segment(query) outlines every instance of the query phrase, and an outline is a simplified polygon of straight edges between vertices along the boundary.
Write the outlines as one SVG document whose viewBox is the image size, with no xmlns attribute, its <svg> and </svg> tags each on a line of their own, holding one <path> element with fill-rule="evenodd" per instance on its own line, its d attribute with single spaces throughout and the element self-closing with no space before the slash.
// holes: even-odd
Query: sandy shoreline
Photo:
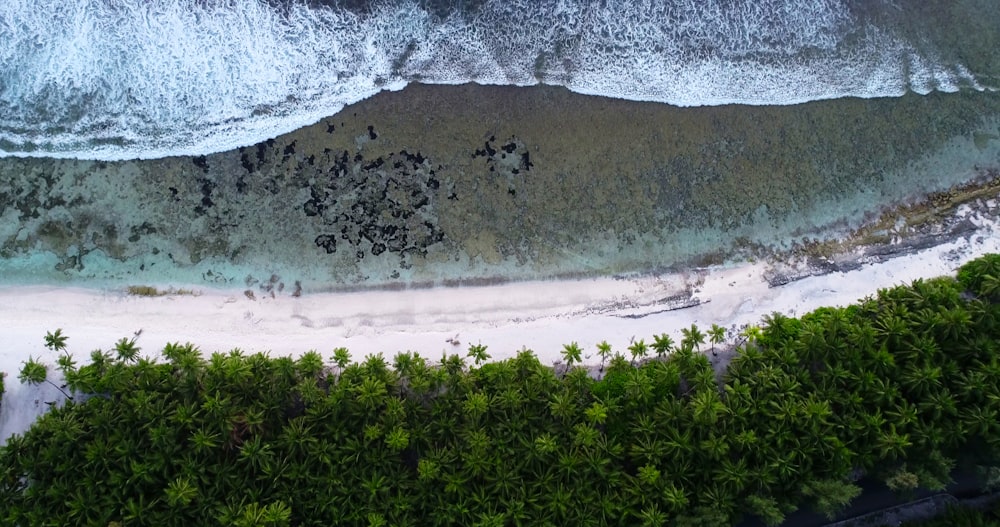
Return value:
<svg viewBox="0 0 1000 527">
<path fill-rule="evenodd" d="M 448 353 L 465 354 L 470 344 L 486 344 L 493 359 L 509 358 L 525 347 L 534 350 L 543 363 L 557 363 L 563 345 L 575 340 L 585 351 L 586 362 L 596 363 L 596 343 L 606 340 L 622 353 L 631 342 L 665 332 L 679 339 L 681 329 L 694 323 L 705 329 L 715 322 L 729 329 L 733 338 L 741 325 L 757 323 L 762 315 L 776 311 L 796 316 L 822 306 L 848 304 L 873 293 L 878 289 L 951 273 L 963 263 L 984 253 L 1000 252 L 1000 225 L 995 216 L 961 206 L 955 217 L 976 227 L 957 239 L 915 251 L 904 243 L 895 245 L 895 256 L 872 261 L 863 248 L 856 251 L 847 272 L 827 272 L 814 266 L 761 262 L 696 269 L 680 274 L 511 283 L 491 286 L 327 293 L 249 298 L 240 291 L 200 289 L 200 296 L 129 297 L 124 291 L 57 287 L 0 287 L 0 320 L 5 320 L 4 344 L 0 351 L 0 371 L 7 372 L 7 389 L 0 414 L 0 439 L 22 430 L 59 395 L 52 386 L 24 387 L 15 378 L 22 362 L 33 356 L 53 366 L 57 355 L 43 347 L 44 333 L 60 328 L 69 337 L 68 350 L 81 361 L 95 348 L 110 349 L 116 339 L 141 333 L 136 342 L 154 357 L 167 342 L 192 342 L 206 354 L 238 348 L 246 351 L 295 356 L 313 348 L 329 358 L 333 349 L 344 345 L 356 360 L 378 352 L 390 359 L 397 351 L 413 351 L 433 361 Z M 774 274 L 798 272 L 794 280 L 774 287 Z"/>
<path fill-rule="evenodd" d="M 0 370 L 9 374 L 0 420 L 0 439 L 29 425 L 60 393 L 51 386 L 23 387 L 16 378 L 22 362 L 33 356 L 53 366 L 57 356 L 42 346 L 45 333 L 61 327 L 77 360 L 141 332 L 136 344 L 155 357 L 167 342 L 190 341 L 207 354 L 237 348 L 289 355 L 347 347 L 355 358 L 411 350 L 433 360 L 480 342 L 496 360 L 532 348 L 544 364 L 557 362 L 563 345 L 575 340 L 596 363 L 596 343 L 605 340 L 622 352 L 634 340 L 716 323 L 734 331 L 775 310 L 795 316 L 820 306 L 851 303 L 884 287 L 951 272 L 966 259 L 998 249 L 994 238 L 1000 190 L 1000 101 L 988 94 L 824 101 L 793 107 L 716 107 L 696 109 L 584 96 L 553 87 L 524 88 L 469 86 L 417 86 L 371 98 L 313 126 L 246 149 L 203 157 L 115 163 L 6 158 L 0 165 L 0 202 L 8 203 L 0 229 L 0 276 L 6 284 L 112 284 L 113 289 L 44 286 L 0 286 Z M 132 297 L 123 292 L 127 284 L 195 289 L 201 296 Z M 680 271 L 620 275 L 651 267 Z M 463 287 L 419 287 L 462 282 Z"/>
<path fill-rule="evenodd" d="M 286 292 L 273 298 L 258 294 L 253 300 L 237 290 L 197 289 L 199 296 L 130 297 L 124 291 L 42 286 L 0 288 L 0 318 L 6 322 L 5 344 L 0 354 L 0 368 L 14 377 L 21 361 L 32 355 L 51 362 L 55 357 L 42 346 L 44 332 L 60 328 L 69 336 L 69 351 L 82 358 L 95 348 L 109 348 L 115 340 L 142 332 L 137 342 L 147 351 L 155 352 L 169 341 L 191 341 L 207 353 L 238 347 L 249 352 L 268 351 L 275 355 L 297 354 L 313 348 L 325 354 L 340 346 L 348 347 L 356 359 L 379 351 L 389 357 L 399 351 L 410 350 L 435 360 L 444 352 L 464 354 L 470 343 L 485 343 L 494 359 L 509 357 L 525 347 L 534 350 L 544 362 L 557 362 L 562 345 L 575 340 L 590 354 L 603 339 L 622 351 L 633 340 L 664 332 L 678 334 L 681 327 L 717 323 L 731 329 L 757 321 L 761 315 L 774 311 L 797 315 L 820 306 L 848 303 L 888 286 L 953 272 L 961 263 L 986 252 L 1000 251 L 1000 242 L 993 234 L 999 224 L 992 216 L 983 217 L 966 208 L 959 213 L 977 227 L 962 238 L 914 252 L 899 244 L 897 256 L 878 263 L 866 263 L 865 250 L 857 250 L 847 272 L 826 272 L 813 266 L 762 262 L 704 268 L 676 274 L 505 283 L 501 285 L 306 294 L 295 298 Z M 775 288 L 775 273 L 796 274 L 790 282 Z M 10 389 L 18 382 L 9 378 Z"/>
</svg>

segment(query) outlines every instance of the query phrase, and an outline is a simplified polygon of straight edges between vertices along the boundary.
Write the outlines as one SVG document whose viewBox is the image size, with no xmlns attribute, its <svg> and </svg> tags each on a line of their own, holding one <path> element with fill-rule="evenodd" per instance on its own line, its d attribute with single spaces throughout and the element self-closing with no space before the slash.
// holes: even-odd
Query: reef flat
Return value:
<svg viewBox="0 0 1000 527">
<path fill-rule="evenodd" d="M 748 258 L 839 239 L 892 207 L 988 177 L 1000 164 L 1000 96 L 987 92 L 822 101 L 790 106 L 729 106 L 686 108 L 581 95 L 556 87 L 438 86 L 414 85 L 362 101 L 309 127 L 252 146 L 208 156 L 117 162 L 8 158 L 0 160 L 0 277 L 14 283 L 197 283 L 282 290 L 296 282 L 310 291 L 412 284 L 449 284 L 642 272 Z"/>
</svg>

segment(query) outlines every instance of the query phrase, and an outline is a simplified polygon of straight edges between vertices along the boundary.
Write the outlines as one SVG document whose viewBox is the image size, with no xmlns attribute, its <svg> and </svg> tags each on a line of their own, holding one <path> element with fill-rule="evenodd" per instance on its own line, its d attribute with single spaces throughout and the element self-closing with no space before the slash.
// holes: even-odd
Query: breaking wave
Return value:
<svg viewBox="0 0 1000 527">
<path fill-rule="evenodd" d="M 829 98 L 899 96 L 905 93 L 983 89 L 981 78 L 960 63 L 942 59 L 932 46 L 915 42 L 902 31 L 839 0 L 477 0 L 451 5 L 445 0 L 270 2 L 248 0 L 5 0 L 0 7 L 0 155 L 41 156 L 108 160 L 206 154 L 248 145 L 313 123 L 379 91 L 401 89 L 409 83 L 531 85 L 539 83 L 560 85 L 581 93 L 686 106 L 730 104 L 790 104 Z"/>
</svg>

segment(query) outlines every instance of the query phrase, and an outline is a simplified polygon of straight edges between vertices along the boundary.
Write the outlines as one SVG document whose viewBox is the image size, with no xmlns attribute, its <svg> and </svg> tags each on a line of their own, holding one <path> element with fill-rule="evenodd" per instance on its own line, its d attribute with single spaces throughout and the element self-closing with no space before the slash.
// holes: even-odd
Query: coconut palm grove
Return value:
<svg viewBox="0 0 1000 527">
<path fill-rule="evenodd" d="M 25 434 L 12 436 L 0 451 L 0 524 L 27 526 L 105 525 L 364 526 L 644 525 L 717 526 L 754 518 L 778 526 L 793 510 L 810 509 L 834 517 L 860 493 L 859 478 L 877 478 L 897 492 L 945 488 L 954 468 L 977 471 L 987 489 L 1000 483 L 1000 255 L 988 255 L 962 266 L 955 277 L 934 278 L 883 290 L 848 307 L 822 308 L 796 319 L 772 313 L 731 343 L 720 330 L 687 329 L 680 335 L 653 335 L 623 351 L 600 346 L 600 368 L 580 365 L 580 346 L 567 344 L 559 367 L 542 364 L 529 349 L 508 360 L 489 362 L 488 346 L 473 346 L 466 357 L 451 354 L 434 363 L 409 352 L 352 360 L 347 349 L 336 349 L 329 364 L 314 350 L 295 358 L 231 352 L 205 356 L 191 344 L 166 346 L 159 361 L 142 357 L 134 340 L 122 339 L 109 351 L 96 351 L 81 365 L 66 351 L 72 335 L 49 332 L 44 344 L 62 353 L 56 366 L 70 398 L 39 418 Z M 49 366 L 30 359 L 18 374 L 21 383 L 51 382 Z M 723 372 L 716 372 L 705 353 L 719 346 L 736 346 L 737 355 Z"/>
</svg>

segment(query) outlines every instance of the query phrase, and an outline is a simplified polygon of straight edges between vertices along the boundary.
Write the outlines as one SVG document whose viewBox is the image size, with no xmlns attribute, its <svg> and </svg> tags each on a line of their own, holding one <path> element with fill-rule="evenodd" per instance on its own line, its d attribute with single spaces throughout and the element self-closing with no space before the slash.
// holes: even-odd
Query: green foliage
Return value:
<svg viewBox="0 0 1000 527">
<path fill-rule="evenodd" d="M 944 514 L 930 520 L 919 522 L 911 522 L 903 523 L 901 527 L 1000 527 L 1000 511 L 994 506 L 993 510 L 983 511 L 954 506 L 950 506 Z"/>
<path fill-rule="evenodd" d="M 470 346 L 471 367 L 456 353 L 431 363 L 413 353 L 398 353 L 390 364 L 379 354 L 353 364 L 346 349 L 334 349 L 330 370 L 316 351 L 295 359 L 234 351 L 203 356 L 193 345 L 168 344 L 158 360 L 140 357 L 134 340 L 122 339 L 109 351 L 97 350 L 80 366 L 65 351 L 65 337 L 58 331 L 46 336 L 46 345 L 61 353 L 57 365 L 72 391 L 91 395 L 52 409 L 22 436 L 13 436 L 0 451 L 0 522 L 9 525 L 327 525 L 727 525 L 748 514 L 774 526 L 801 504 L 833 517 L 860 492 L 848 477 L 858 470 L 880 477 L 894 489 L 942 488 L 956 463 L 982 465 L 993 480 L 1000 443 L 1000 329 L 994 301 L 983 289 L 980 269 L 962 280 L 934 279 L 885 290 L 848 308 L 824 308 L 796 319 L 773 314 L 745 331 L 739 353 L 720 382 L 700 347 L 707 337 L 694 326 L 685 329 L 678 348 L 666 334 L 632 342 L 627 357 L 599 344 L 604 376 L 595 382 L 579 364 L 582 351 L 574 342 L 562 348 L 567 370 L 561 377 L 526 349 L 512 359 L 487 363 L 486 346 Z M 21 370 L 22 382 L 46 382 L 47 367 L 32 357 Z M 714 325 L 707 335 L 713 345 L 723 342 L 723 329 Z M 658 358 L 643 361 L 652 348 Z"/>
<path fill-rule="evenodd" d="M 54 332 L 47 332 L 45 339 L 45 346 L 49 349 L 55 351 L 63 351 L 66 346 L 67 336 L 63 335 L 61 329 L 58 329 Z"/>
<path fill-rule="evenodd" d="M 774 498 L 757 495 L 749 495 L 746 500 L 747 512 L 762 519 L 765 524 L 770 527 L 774 527 L 779 525 L 785 520 L 785 513 Z"/>
<path fill-rule="evenodd" d="M 977 467 L 981 477 L 984 482 L 984 488 L 989 491 L 996 491 L 1000 490 L 1000 466 L 981 465 Z"/>
<path fill-rule="evenodd" d="M 482 363 L 488 360 L 490 356 L 487 352 L 487 346 L 480 344 L 470 345 L 469 350 L 467 356 L 473 359 L 475 364 L 478 366 Z"/>
<path fill-rule="evenodd" d="M 28 361 L 22 363 L 22 367 L 19 374 L 18 379 L 23 383 L 32 384 L 36 385 L 46 381 L 48 372 L 47 366 L 38 361 L 34 357 L 30 357 Z"/>
<path fill-rule="evenodd" d="M 898 493 L 905 496 L 909 495 L 919 487 L 919 476 L 913 472 L 906 469 L 905 465 L 891 473 L 885 480 L 886 485 L 894 492 Z"/>
<path fill-rule="evenodd" d="M 712 345 L 713 352 L 715 344 L 720 344 L 725 342 L 726 336 L 726 330 L 725 328 L 713 323 L 711 327 L 708 332 L 709 339 Z"/>
<path fill-rule="evenodd" d="M 807 482 L 803 490 L 804 495 L 812 498 L 815 502 L 815 510 L 832 520 L 841 511 L 847 507 L 852 500 L 860 494 L 861 488 L 855 484 L 842 480 L 831 480 L 815 480 Z"/>
<path fill-rule="evenodd" d="M 1000 276 L 1000 254 L 989 254 L 971 261 L 961 267 L 957 273 L 957 279 L 965 289 L 980 297 L 996 301 L 1000 292 L 1000 284 L 998 280 Z"/>
<path fill-rule="evenodd" d="M 563 360 L 565 361 L 567 370 L 571 369 L 573 365 L 582 362 L 582 350 L 576 342 L 571 342 L 573 343 L 564 346 L 562 352 Z"/>
</svg>

